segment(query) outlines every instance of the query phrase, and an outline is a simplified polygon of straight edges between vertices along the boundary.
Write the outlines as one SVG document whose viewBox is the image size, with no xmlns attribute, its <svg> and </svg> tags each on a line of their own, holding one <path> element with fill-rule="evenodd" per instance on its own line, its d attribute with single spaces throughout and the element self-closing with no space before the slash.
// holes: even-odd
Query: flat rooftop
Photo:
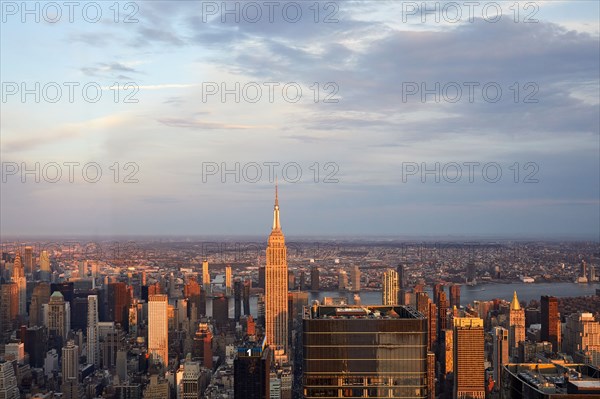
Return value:
<svg viewBox="0 0 600 399">
<path fill-rule="evenodd" d="M 583 392 L 587 390 L 600 390 L 600 369 L 589 365 L 581 364 L 536 363 L 516 363 L 504 365 L 505 370 L 539 392 L 543 392 L 547 394 L 565 394 L 568 390 L 568 385 L 572 385 Z"/>
<path fill-rule="evenodd" d="M 411 307 L 405 306 L 386 306 L 376 305 L 374 306 L 350 305 L 330 306 L 315 305 L 304 307 L 304 318 L 307 319 L 425 319 L 425 316 Z"/>
</svg>

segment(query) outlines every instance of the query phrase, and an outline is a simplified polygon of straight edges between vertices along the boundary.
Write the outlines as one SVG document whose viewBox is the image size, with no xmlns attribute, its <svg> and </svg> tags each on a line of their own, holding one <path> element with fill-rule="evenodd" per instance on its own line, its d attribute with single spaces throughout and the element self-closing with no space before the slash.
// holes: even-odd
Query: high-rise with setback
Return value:
<svg viewBox="0 0 600 399">
<path fill-rule="evenodd" d="M 274 351 L 281 350 L 286 354 L 288 353 L 288 283 L 287 250 L 285 244 L 285 238 L 281 229 L 280 220 L 277 185 L 276 188 L 272 230 L 268 240 L 266 252 L 265 283 L 265 314 L 266 342 Z"/>
<path fill-rule="evenodd" d="M 514 291 L 513 299 L 510 305 L 509 316 L 509 334 L 510 356 L 517 357 L 519 342 L 525 341 L 526 334 L 525 333 L 526 326 L 524 309 L 522 309 L 519 303 L 516 291 Z"/>
</svg>

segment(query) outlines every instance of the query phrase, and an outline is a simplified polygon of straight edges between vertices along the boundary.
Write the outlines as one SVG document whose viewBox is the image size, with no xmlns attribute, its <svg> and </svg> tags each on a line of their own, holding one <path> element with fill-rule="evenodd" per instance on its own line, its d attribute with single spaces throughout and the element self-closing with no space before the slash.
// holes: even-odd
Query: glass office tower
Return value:
<svg viewBox="0 0 600 399">
<path fill-rule="evenodd" d="M 345 398 L 352 397 L 427 398 L 427 319 L 419 312 L 403 306 L 345 306 L 339 307 L 314 305 L 305 309 L 303 320 L 303 389 L 305 398 Z"/>
</svg>

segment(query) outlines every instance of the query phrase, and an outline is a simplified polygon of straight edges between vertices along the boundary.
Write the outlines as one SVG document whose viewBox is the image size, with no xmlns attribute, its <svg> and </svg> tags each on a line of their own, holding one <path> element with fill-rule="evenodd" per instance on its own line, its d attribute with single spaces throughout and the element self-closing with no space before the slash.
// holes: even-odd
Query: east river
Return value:
<svg viewBox="0 0 600 399">
<path fill-rule="evenodd" d="M 588 296 L 596 294 L 596 289 L 600 289 L 600 284 L 552 283 L 529 283 L 515 282 L 506 284 L 496 283 L 489 283 L 473 286 L 461 285 L 461 305 L 466 305 L 476 300 L 482 301 L 491 300 L 497 298 L 511 301 L 514 290 L 516 290 L 520 301 L 528 302 L 533 299 L 540 300 L 541 295 L 550 295 L 558 297 L 567 297 Z M 318 299 L 322 303 L 324 297 L 346 297 L 349 304 L 353 304 L 354 292 L 322 291 L 318 292 L 309 292 L 309 304 Z M 360 291 L 361 303 L 365 305 L 381 305 L 381 291 Z M 250 300 L 251 313 L 255 318 L 257 315 L 257 296 L 252 296 Z M 208 316 L 212 316 L 212 301 L 209 297 L 207 301 L 207 310 Z M 233 317 L 234 309 L 234 301 L 232 297 L 229 304 L 230 317 Z M 425 291 L 432 297 L 432 287 L 426 287 Z M 448 287 L 445 291 L 448 295 Z"/>
</svg>

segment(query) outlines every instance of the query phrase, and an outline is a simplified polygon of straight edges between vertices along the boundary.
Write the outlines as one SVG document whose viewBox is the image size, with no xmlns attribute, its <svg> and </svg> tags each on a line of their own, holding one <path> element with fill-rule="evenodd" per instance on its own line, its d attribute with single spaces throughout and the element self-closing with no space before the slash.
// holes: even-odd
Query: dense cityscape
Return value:
<svg viewBox="0 0 600 399">
<path fill-rule="evenodd" d="M 600 399 L 600 1 L 578 0 L 81 0 L 0 0 L 0 399 Z"/>
<path fill-rule="evenodd" d="M 278 196 L 276 191 L 272 230 L 266 246 L 257 241 L 173 239 L 115 240 L 10 241 L 2 244 L 0 296 L 1 357 L 0 398 L 175 398 L 179 399 L 365 397 L 448 398 L 527 398 L 600 397 L 600 297 L 598 245 L 592 242 L 399 242 L 392 240 L 286 241 L 281 227 Z"/>
</svg>

